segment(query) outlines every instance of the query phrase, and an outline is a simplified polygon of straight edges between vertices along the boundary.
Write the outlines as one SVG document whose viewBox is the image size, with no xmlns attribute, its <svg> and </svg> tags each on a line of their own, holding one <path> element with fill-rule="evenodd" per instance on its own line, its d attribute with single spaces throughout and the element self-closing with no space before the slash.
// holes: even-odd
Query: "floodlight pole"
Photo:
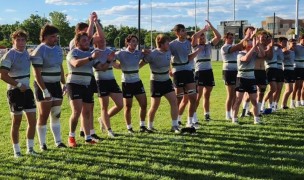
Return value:
<svg viewBox="0 0 304 180">
<path fill-rule="evenodd" d="M 139 0 L 138 3 L 138 50 L 139 50 L 142 48 L 140 47 L 141 43 L 141 35 L 140 31 L 141 27 L 140 28 L 140 23 L 141 19 L 140 21 L 141 17 L 140 19 L 141 13 L 141 0 Z"/>
<path fill-rule="evenodd" d="M 153 48 L 153 38 L 152 25 L 152 0 L 150 0 L 151 6 L 151 33 L 150 31 L 151 35 L 150 34 L 151 38 L 150 36 L 151 45 L 151 51 Z"/>
<path fill-rule="evenodd" d="M 295 38 L 298 38 L 299 32 L 299 31 L 298 25 L 299 27 L 298 22 L 299 17 L 298 19 L 299 7 L 299 0 L 296 0 L 296 10 L 295 25 Z"/>
</svg>

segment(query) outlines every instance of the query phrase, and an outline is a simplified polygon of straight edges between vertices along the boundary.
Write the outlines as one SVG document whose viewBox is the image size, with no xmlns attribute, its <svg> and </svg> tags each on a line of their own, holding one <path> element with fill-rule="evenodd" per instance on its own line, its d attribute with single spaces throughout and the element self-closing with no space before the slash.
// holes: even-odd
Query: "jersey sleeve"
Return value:
<svg viewBox="0 0 304 180">
<path fill-rule="evenodd" d="M 42 49 L 41 45 L 40 47 L 39 45 L 31 54 L 30 59 L 32 63 L 33 66 L 36 67 L 42 67 L 43 65 Z"/>
<path fill-rule="evenodd" d="M 229 54 L 230 52 L 230 48 L 231 50 L 232 45 L 225 45 L 227 46 L 223 46 L 222 49 L 225 54 Z"/>
<path fill-rule="evenodd" d="M 10 71 L 11 68 L 13 63 L 12 60 L 12 58 L 11 58 L 9 53 L 6 53 L 1 59 L 1 64 L 0 69 L 5 69 L 9 71 Z"/>
</svg>

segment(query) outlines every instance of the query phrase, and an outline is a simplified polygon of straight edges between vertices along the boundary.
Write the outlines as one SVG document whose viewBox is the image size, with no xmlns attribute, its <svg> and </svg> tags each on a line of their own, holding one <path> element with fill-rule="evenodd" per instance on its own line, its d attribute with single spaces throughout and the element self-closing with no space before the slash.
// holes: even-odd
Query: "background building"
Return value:
<svg viewBox="0 0 304 180">
<path fill-rule="evenodd" d="M 235 35 L 235 39 L 242 39 L 243 37 L 243 33 L 245 28 L 249 26 L 251 26 L 250 25 L 247 20 L 238 20 L 236 21 L 221 21 L 217 28 L 222 37 L 228 32 L 230 32 L 234 34 Z"/>
<path fill-rule="evenodd" d="M 288 38 L 292 38 L 295 33 L 294 34 L 295 26 L 295 20 L 293 19 L 284 19 L 277 16 L 275 16 L 275 19 L 272 15 L 271 17 L 266 17 L 266 20 L 262 21 L 262 28 L 271 33 L 274 31 L 275 38 L 277 38 L 283 36 Z M 299 22 L 299 29 L 303 28 L 304 26 L 304 19 L 299 19 L 298 24 Z"/>
</svg>

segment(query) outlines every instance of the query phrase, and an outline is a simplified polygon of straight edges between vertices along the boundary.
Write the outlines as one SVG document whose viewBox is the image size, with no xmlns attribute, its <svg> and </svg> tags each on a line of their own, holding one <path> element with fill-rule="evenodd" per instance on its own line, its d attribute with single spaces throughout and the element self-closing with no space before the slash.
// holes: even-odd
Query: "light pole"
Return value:
<svg viewBox="0 0 304 180">
<path fill-rule="evenodd" d="M 197 8 L 196 4 L 196 0 L 195 1 L 195 33 L 197 30 L 197 22 L 196 15 L 197 11 L 196 13 L 196 6 Z"/>
<path fill-rule="evenodd" d="M 298 23 L 298 19 L 299 7 L 299 0 L 296 0 L 296 11 L 295 26 L 295 35 L 296 37 L 294 38 L 298 38 L 299 32 L 298 25 L 299 27 Z"/>
<path fill-rule="evenodd" d="M 151 25 L 151 39 L 150 37 L 151 45 L 151 51 L 153 48 L 153 38 L 152 25 L 152 0 L 150 0 L 151 6 L 151 23 L 150 21 Z"/>
<path fill-rule="evenodd" d="M 138 50 L 139 50 L 142 48 L 140 47 L 141 43 L 141 35 L 140 30 L 141 26 L 140 28 L 140 23 L 141 19 L 140 21 L 141 11 L 141 0 L 138 0 L 138 40 L 139 38 L 138 46 Z"/>
<path fill-rule="evenodd" d="M 119 50 L 121 48 L 120 45 L 121 45 L 120 42 L 121 39 L 119 35 L 118 38 L 117 36 L 114 40 L 114 43 L 117 38 L 119 40 L 118 44 L 119 48 L 118 46 Z"/>
</svg>

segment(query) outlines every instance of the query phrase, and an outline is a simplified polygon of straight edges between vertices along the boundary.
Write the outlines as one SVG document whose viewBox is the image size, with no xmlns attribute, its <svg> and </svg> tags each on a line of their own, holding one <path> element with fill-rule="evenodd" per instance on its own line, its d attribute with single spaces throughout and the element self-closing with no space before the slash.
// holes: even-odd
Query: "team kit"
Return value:
<svg viewBox="0 0 304 180">
<path fill-rule="evenodd" d="M 69 46 L 70 50 L 66 56 L 67 72 L 62 67 L 64 56 L 61 47 L 57 46 L 59 31 L 55 26 L 47 24 L 40 29 L 40 43 L 30 54 L 26 48 L 28 34 L 23 30 L 16 30 L 11 36 L 13 46 L 1 59 L 0 75 L 2 80 L 7 83 L 7 98 L 12 118 L 11 137 L 15 158 L 22 157 L 19 141 L 19 129 L 24 113 L 28 122 L 26 137 L 27 150 L 26 155 L 38 155 L 34 148 L 34 138 L 37 131 L 40 151 L 48 151 L 46 140 L 47 124 L 49 118 L 51 131 L 57 148 L 77 147 L 75 132 L 80 118 L 80 136 L 84 138 L 84 143 L 90 145 L 96 145 L 101 139 L 95 132 L 93 124 L 94 93 L 97 93 L 101 109 L 100 116 L 98 120 L 101 126 L 107 133 L 109 138 L 116 138 L 111 126 L 110 119 L 122 110 L 128 133 L 133 134 L 132 117 L 133 96 L 137 100 L 139 107 L 139 131 L 150 133 L 157 131 L 154 126 L 154 119 L 161 102 L 161 98 L 165 97 L 169 104 L 172 123 L 171 129 L 172 133 L 181 133 L 188 129 L 190 133 L 202 127 L 198 120 L 196 111 L 201 101 L 205 120 L 210 122 L 210 98 L 212 90 L 215 84 L 211 60 L 211 53 L 212 47 L 217 45 L 222 37 L 210 22 L 206 20 L 206 25 L 200 30 L 189 37 L 184 25 L 178 24 L 172 27 L 177 39 L 172 40 L 164 34 L 158 34 L 155 40 L 157 48 L 150 50 L 138 50 L 139 41 L 137 35 L 128 35 L 125 40 L 126 49 L 115 52 L 106 47 L 106 38 L 95 12 L 89 15 L 89 23 L 78 23 L 75 29 L 75 36 L 71 41 Z M 247 27 L 244 31 L 244 37 L 239 43 L 234 43 L 234 34 L 229 32 L 223 36 L 224 44 L 220 50 L 223 60 L 223 77 L 227 93 L 225 118 L 233 123 L 238 124 L 239 109 L 243 101 L 243 110 L 240 116 L 253 116 L 253 124 L 263 124 L 261 117 L 266 110 L 274 111 L 304 106 L 304 35 L 300 36 L 298 40 L 281 37 L 275 42 L 272 36 L 266 31 L 257 29 L 253 27 Z M 65 93 L 69 100 L 71 111 L 69 122 L 69 135 L 67 145 L 62 141 L 60 117 L 63 98 Z M 151 70 L 150 81 L 151 100 L 149 109 L 147 109 L 147 98 L 144 86 L 139 75 L 140 68 L 148 64 Z M 121 86 L 117 84 L 113 71 L 113 67 L 121 72 Z M 180 118 L 187 106 L 187 122 L 183 125 Z M 33 66 L 34 85 L 32 90 L 30 86 L 30 70 Z M 207 31 L 212 31 L 214 37 L 208 42 L 205 36 Z M 290 105 L 286 104 L 291 95 Z M 90 48 L 92 44 L 94 48 L 92 52 Z M 270 90 L 265 92 L 268 85 Z M 110 108 L 110 101 L 114 102 Z M 282 93 L 283 86 L 286 91 Z M 268 102 L 269 107 L 265 108 Z"/>
</svg>

